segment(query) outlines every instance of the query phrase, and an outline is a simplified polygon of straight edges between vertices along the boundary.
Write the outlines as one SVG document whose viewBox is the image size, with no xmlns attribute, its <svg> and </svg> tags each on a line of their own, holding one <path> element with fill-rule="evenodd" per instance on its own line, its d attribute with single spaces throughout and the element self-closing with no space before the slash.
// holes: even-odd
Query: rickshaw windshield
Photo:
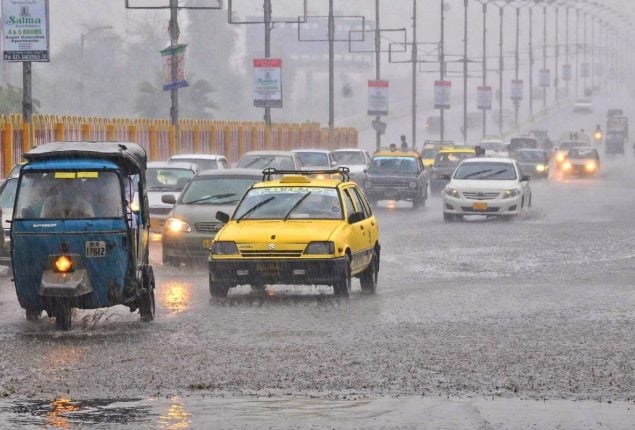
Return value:
<svg viewBox="0 0 635 430">
<path fill-rule="evenodd" d="M 74 219 L 97 218 L 120 218 L 124 216 L 123 200 L 120 181 L 118 175 L 114 172 L 100 171 L 35 171 L 24 173 L 19 187 L 15 212 L 15 219 Z"/>
</svg>

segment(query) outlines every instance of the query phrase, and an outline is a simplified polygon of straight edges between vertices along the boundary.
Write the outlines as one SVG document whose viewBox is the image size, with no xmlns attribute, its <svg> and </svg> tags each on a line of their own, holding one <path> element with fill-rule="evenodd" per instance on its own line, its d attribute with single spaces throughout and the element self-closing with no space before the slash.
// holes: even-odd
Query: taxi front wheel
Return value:
<svg viewBox="0 0 635 430">
<path fill-rule="evenodd" d="M 375 251 L 374 251 L 370 262 L 367 268 L 360 276 L 360 281 L 361 289 L 366 292 L 373 293 L 375 292 L 377 287 L 379 266 L 378 261 L 377 255 Z"/>
<path fill-rule="evenodd" d="M 216 281 L 212 280 L 211 274 L 209 280 L 209 289 L 210 293 L 213 298 L 226 298 L 229 290 L 229 286 L 225 284 L 220 284 Z"/>
<path fill-rule="evenodd" d="M 348 297 L 351 289 L 351 277 L 350 260 L 350 256 L 347 256 L 345 263 L 345 270 L 341 277 L 337 280 L 333 286 L 334 290 L 335 297 Z"/>
</svg>

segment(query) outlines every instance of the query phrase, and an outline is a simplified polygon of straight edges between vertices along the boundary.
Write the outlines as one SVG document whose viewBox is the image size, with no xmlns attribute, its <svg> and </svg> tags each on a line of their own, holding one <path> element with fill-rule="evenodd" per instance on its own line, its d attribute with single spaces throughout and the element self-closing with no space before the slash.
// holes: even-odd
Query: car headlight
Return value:
<svg viewBox="0 0 635 430">
<path fill-rule="evenodd" d="M 536 171 L 540 172 L 544 172 L 546 169 L 548 167 L 543 164 L 539 164 L 535 166 Z"/>
<path fill-rule="evenodd" d="M 303 254 L 319 254 L 321 255 L 334 254 L 335 251 L 334 242 L 330 241 L 313 241 L 308 244 Z"/>
<path fill-rule="evenodd" d="M 559 163 L 561 163 L 565 161 L 565 154 L 561 152 L 558 152 L 556 156 L 556 161 Z"/>
<path fill-rule="evenodd" d="M 594 161 L 590 161 L 586 163 L 585 164 L 585 170 L 588 172 L 592 172 L 596 170 L 597 166 L 597 165 Z"/>
<path fill-rule="evenodd" d="M 564 162 L 562 166 L 563 171 L 570 171 L 572 169 L 572 165 L 571 163 L 567 161 L 568 162 Z"/>
<path fill-rule="evenodd" d="M 451 188 L 446 188 L 445 191 L 446 195 L 456 198 L 460 198 L 460 194 L 459 194 L 458 190 Z"/>
<path fill-rule="evenodd" d="M 409 182 L 409 187 L 413 189 L 415 189 L 417 186 L 418 185 L 416 181 L 413 181 Z"/>
<path fill-rule="evenodd" d="M 521 190 L 517 189 L 514 189 L 510 190 L 506 190 L 504 193 L 503 197 L 504 199 L 511 198 L 515 197 L 521 194 Z"/>
<path fill-rule="evenodd" d="M 211 254 L 218 255 L 234 255 L 239 253 L 236 243 L 232 241 L 214 241 L 211 248 Z"/>
<path fill-rule="evenodd" d="M 190 225 L 186 222 L 180 219 L 176 218 L 169 218 L 165 223 L 165 229 L 173 233 L 186 232 L 191 232 L 192 230 Z"/>
</svg>

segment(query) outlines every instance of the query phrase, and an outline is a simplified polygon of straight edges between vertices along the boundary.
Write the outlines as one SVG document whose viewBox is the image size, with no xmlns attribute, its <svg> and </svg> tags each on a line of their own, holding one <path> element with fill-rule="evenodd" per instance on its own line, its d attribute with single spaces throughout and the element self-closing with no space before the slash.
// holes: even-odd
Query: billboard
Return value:
<svg viewBox="0 0 635 430">
<path fill-rule="evenodd" d="M 477 90 L 477 108 L 481 110 L 491 110 L 492 106 L 492 94 L 491 87 L 487 86 L 479 86 Z"/>
<path fill-rule="evenodd" d="M 163 90 L 166 91 L 188 86 L 185 76 L 184 68 L 185 64 L 185 57 L 184 57 L 186 45 L 180 45 L 172 46 L 160 51 L 165 60 L 163 69 L 164 81 Z M 176 62 L 177 71 L 175 79 L 173 79 L 172 72 L 172 66 L 173 62 Z"/>
<path fill-rule="evenodd" d="M 282 72 L 281 74 L 282 60 L 279 58 L 258 58 L 253 60 L 254 84 L 254 106 L 259 107 L 282 108 Z"/>
<path fill-rule="evenodd" d="M 549 87 L 550 85 L 551 80 L 550 75 L 550 70 L 548 69 L 542 69 L 540 70 L 539 79 L 539 83 L 541 87 Z"/>
<path fill-rule="evenodd" d="M 563 67 L 563 78 L 562 76 L 563 81 L 570 81 L 572 77 L 572 68 L 571 64 L 564 64 Z"/>
<path fill-rule="evenodd" d="M 5 61 L 16 62 L 49 62 L 49 33 L 48 0 L 2 0 L 3 42 L 3 57 Z"/>
<path fill-rule="evenodd" d="M 368 80 L 368 115 L 375 116 L 388 115 L 389 107 L 389 82 L 384 80 Z"/>
<path fill-rule="evenodd" d="M 523 96 L 523 80 L 512 80 L 511 83 L 511 99 L 514 101 L 518 101 L 522 100 Z"/>
<path fill-rule="evenodd" d="M 434 109 L 449 109 L 450 107 L 451 81 L 435 81 L 434 88 Z"/>
</svg>

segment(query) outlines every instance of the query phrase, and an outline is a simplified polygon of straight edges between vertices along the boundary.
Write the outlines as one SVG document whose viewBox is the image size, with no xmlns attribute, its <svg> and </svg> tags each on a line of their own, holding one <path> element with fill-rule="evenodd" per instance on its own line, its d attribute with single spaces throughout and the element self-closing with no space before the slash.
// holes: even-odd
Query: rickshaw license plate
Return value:
<svg viewBox="0 0 635 430">
<path fill-rule="evenodd" d="M 211 247 L 213 240 L 214 239 L 203 239 L 202 244 L 203 248 L 209 249 Z"/>
<path fill-rule="evenodd" d="M 106 241 L 86 241 L 86 257 L 106 257 Z"/>
<path fill-rule="evenodd" d="M 473 205 L 473 210 L 478 211 L 486 211 L 488 208 L 488 206 L 486 202 L 474 202 Z"/>
</svg>

